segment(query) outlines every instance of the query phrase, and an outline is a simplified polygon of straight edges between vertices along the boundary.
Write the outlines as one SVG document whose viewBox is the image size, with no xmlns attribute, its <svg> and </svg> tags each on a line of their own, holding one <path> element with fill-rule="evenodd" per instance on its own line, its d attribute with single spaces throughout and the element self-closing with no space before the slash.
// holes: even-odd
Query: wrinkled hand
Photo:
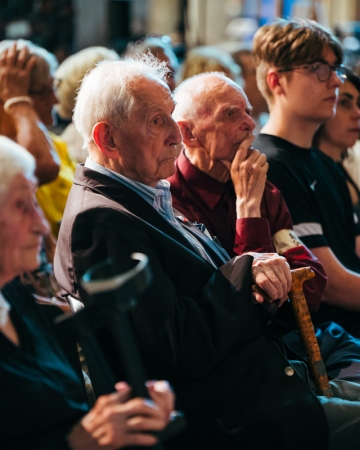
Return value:
<svg viewBox="0 0 360 450">
<path fill-rule="evenodd" d="M 99 397 L 91 411 L 84 417 L 79 425 L 74 428 L 68 439 L 71 447 L 75 450 L 95 450 L 99 449 L 114 450 L 126 446 L 151 446 L 157 444 L 157 438 L 150 434 L 144 433 L 144 431 L 154 431 L 163 430 L 170 420 L 170 414 L 174 406 L 174 395 L 169 385 L 165 380 L 160 382 L 148 382 L 148 388 L 151 400 L 139 398 L 130 399 L 130 388 L 125 382 L 117 383 L 116 392 Z"/>
<path fill-rule="evenodd" d="M 12 46 L 3 52 L 0 56 L 0 100 L 4 103 L 9 99 L 15 97 L 28 95 L 30 79 L 30 75 L 35 63 L 35 55 L 29 56 L 29 51 L 27 47 L 23 47 L 21 50 L 17 50 L 16 41 Z"/>
<path fill-rule="evenodd" d="M 279 306 L 281 306 L 288 297 L 288 293 L 291 288 L 292 277 L 291 276 L 290 267 L 285 258 L 275 253 L 259 253 L 249 252 L 254 258 L 252 266 L 252 273 L 254 282 L 273 300 L 279 300 Z M 260 294 L 254 292 L 253 296 L 256 302 L 261 303 L 265 300 Z"/>
<path fill-rule="evenodd" d="M 260 217 L 260 205 L 264 190 L 268 168 L 268 164 L 266 160 L 266 156 L 257 150 L 251 148 L 251 144 L 254 140 L 254 136 L 250 135 L 242 141 L 232 163 L 222 161 L 229 168 L 237 199 L 236 203 L 237 209 L 237 218 L 254 217 Z"/>
</svg>

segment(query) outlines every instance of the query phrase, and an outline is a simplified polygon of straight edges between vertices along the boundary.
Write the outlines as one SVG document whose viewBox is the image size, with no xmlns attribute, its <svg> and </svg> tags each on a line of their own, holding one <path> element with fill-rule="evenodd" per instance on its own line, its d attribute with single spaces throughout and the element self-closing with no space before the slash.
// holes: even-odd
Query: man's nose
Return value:
<svg viewBox="0 0 360 450">
<path fill-rule="evenodd" d="M 343 84 L 342 80 L 338 74 L 333 70 L 331 70 L 331 75 L 330 79 L 331 87 L 339 87 Z"/>
<path fill-rule="evenodd" d="M 50 229 L 49 224 L 40 208 L 37 205 L 34 209 L 33 222 L 33 226 L 32 228 L 35 233 L 41 235 L 45 235 L 50 232 L 49 231 Z"/>
<path fill-rule="evenodd" d="M 247 116 L 243 122 L 241 123 L 240 128 L 243 131 L 253 131 L 256 125 L 253 119 L 248 115 Z"/>
</svg>

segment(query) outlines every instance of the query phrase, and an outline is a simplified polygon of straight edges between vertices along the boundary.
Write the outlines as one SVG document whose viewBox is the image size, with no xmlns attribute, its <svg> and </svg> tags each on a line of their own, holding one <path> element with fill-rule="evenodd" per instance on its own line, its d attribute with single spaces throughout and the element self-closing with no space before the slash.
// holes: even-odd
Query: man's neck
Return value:
<svg viewBox="0 0 360 450">
<path fill-rule="evenodd" d="M 222 162 L 218 160 L 212 160 L 204 150 L 199 148 L 189 148 L 185 146 L 184 151 L 186 156 L 192 164 L 200 170 L 216 180 L 222 183 L 226 183 L 230 178 L 230 172 Z"/>
<path fill-rule="evenodd" d="M 261 133 L 267 134 L 279 137 L 297 146 L 304 148 L 310 148 L 312 145 L 312 141 L 319 124 L 312 121 L 279 111 L 275 109 L 276 110 L 271 111 L 269 119 L 265 126 L 262 128 Z"/>
</svg>

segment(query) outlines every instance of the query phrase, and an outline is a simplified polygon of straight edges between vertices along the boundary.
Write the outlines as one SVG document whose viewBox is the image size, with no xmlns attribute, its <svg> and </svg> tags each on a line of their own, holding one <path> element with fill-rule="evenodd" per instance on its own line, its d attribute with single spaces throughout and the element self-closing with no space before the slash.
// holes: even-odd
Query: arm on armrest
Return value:
<svg viewBox="0 0 360 450">
<path fill-rule="evenodd" d="M 352 271 L 345 268 L 337 258 L 329 247 L 319 247 L 317 248 L 313 248 L 312 251 L 322 263 L 328 278 L 328 282 L 323 299 L 324 302 L 354 311 L 360 311 L 360 275 Z"/>
</svg>

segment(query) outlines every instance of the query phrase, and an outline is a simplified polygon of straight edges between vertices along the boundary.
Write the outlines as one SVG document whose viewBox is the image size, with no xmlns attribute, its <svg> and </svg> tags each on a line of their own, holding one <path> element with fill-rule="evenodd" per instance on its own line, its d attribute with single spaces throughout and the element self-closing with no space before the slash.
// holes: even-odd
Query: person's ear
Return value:
<svg viewBox="0 0 360 450">
<path fill-rule="evenodd" d="M 94 125 L 92 132 L 92 137 L 98 148 L 101 153 L 108 158 L 114 159 L 118 157 L 118 148 L 117 148 L 112 135 L 111 130 L 109 126 L 106 122 L 99 122 Z"/>
<path fill-rule="evenodd" d="M 198 141 L 196 137 L 193 132 L 193 128 L 189 121 L 182 120 L 178 122 L 177 122 L 181 132 L 182 136 L 182 141 L 186 147 L 198 147 Z"/>
<path fill-rule="evenodd" d="M 267 76 L 267 83 L 270 89 L 275 95 L 279 95 L 284 93 L 283 85 L 283 81 L 284 77 L 277 72 L 278 71 L 272 69 L 268 71 Z"/>
</svg>

